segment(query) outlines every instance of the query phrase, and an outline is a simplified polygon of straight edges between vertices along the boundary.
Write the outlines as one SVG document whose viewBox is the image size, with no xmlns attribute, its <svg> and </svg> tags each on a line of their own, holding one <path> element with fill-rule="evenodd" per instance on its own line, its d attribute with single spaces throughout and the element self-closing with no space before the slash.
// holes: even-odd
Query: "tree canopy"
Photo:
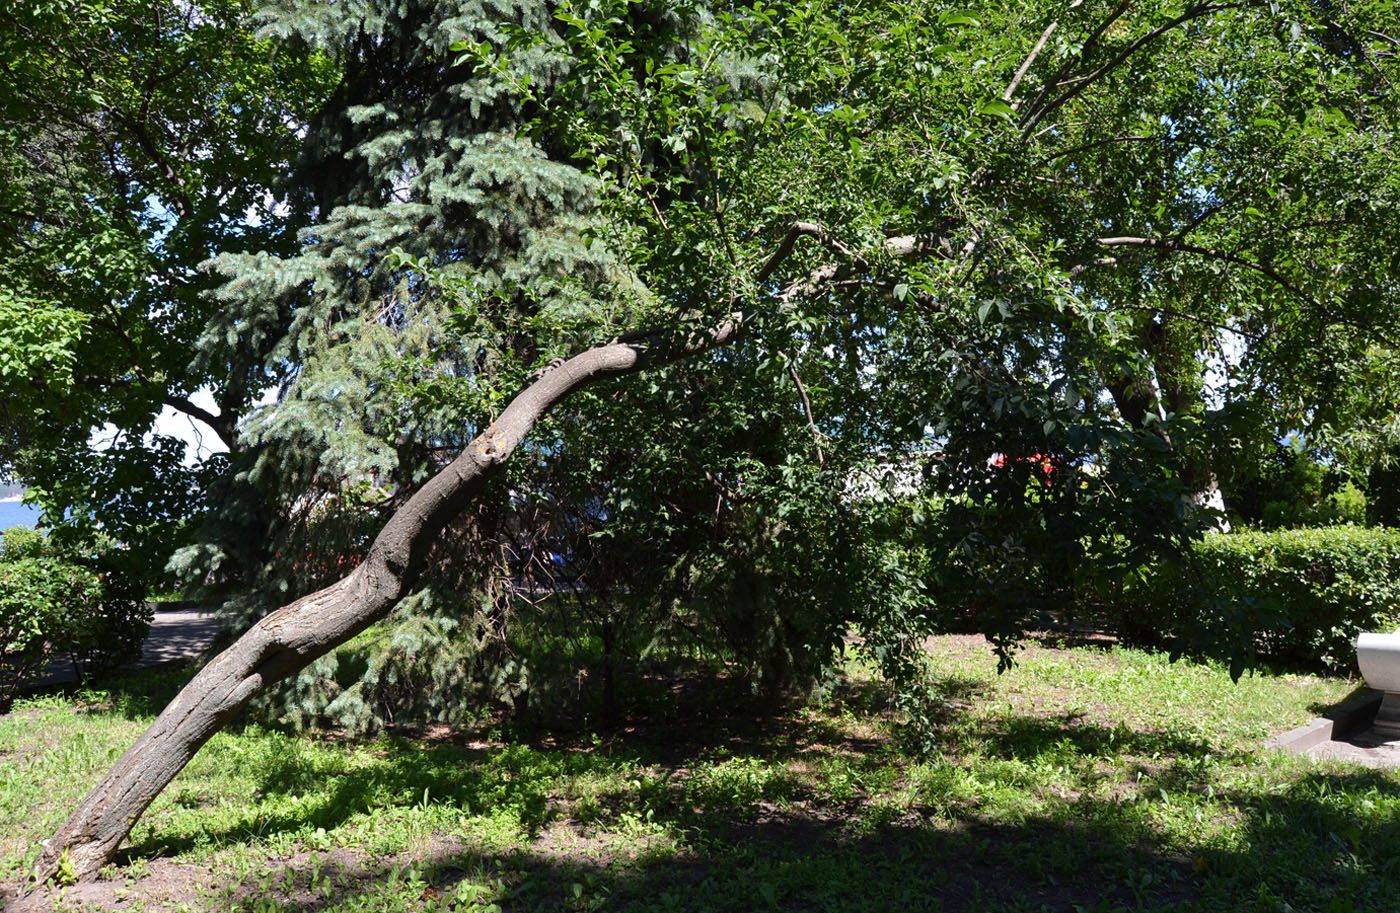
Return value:
<svg viewBox="0 0 1400 913">
<path fill-rule="evenodd" d="M 78 542 L 99 530 L 133 547 L 132 569 L 159 572 L 188 520 L 204 509 L 195 493 L 226 467 L 221 459 L 198 468 L 184 465 L 184 444 L 170 436 L 145 439 L 156 414 L 168 407 L 198 422 L 203 434 L 227 447 L 236 443 L 239 422 L 268 381 L 254 339 L 219 360 L 192 361 L 194 345 L 214 312 L 201 266 L 210 256 L 239 249 L 280 250 L 291 246 L 306 209 L 280 187 L 296 154 L 295 133 L 325 93 L 326 69 L 305 49 L 260 42 L 245 25 L 249 3 L 64 2 L 23 3 L 0 14 L 5 73 L 0 82 L 0 194 L 0 302 L 9 329 L 4 339 L 4 465 L 22 481 L 60 534 Z M 214 407 L 205 409 L 191 399 L 199 390 L 210 392 Z M 94 430 L 106 427 L 102 448 L 90 446 Z"/>
</svg>

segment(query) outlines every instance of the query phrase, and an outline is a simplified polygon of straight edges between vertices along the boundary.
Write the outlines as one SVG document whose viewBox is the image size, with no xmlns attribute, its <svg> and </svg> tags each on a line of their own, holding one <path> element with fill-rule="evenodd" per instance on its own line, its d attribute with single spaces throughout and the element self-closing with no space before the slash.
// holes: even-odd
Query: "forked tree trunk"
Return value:
<svg viewBox="0 0 1400 913">
<path fill-rule="evenodd" d="M 659 333 L 634 334 L 586 351 L 547 370 L 524 389 L 489 428 L 470 443 L 463 453 L 422 487 L 387 523 L 372 545 L 363 563 L 347 578 L 270 613 L 196 675 L 45 844 L 30 876 L 33 882 L 47 880 L 62 868 L 79 880 L 90 880 L 109 862 L 140 816 L 210 737 L 232 719 L 252 696 L 299 670 L 385 616 L 411 590 L 437 534 L 468 505 L 546 411 L 591 381 L 628 374 L 659 364 L 675 361 L 733 341 L 741 332 L 742 320 L 737 314 L 712 331 L 678 342 L 664 343 Z"/>
</svg>

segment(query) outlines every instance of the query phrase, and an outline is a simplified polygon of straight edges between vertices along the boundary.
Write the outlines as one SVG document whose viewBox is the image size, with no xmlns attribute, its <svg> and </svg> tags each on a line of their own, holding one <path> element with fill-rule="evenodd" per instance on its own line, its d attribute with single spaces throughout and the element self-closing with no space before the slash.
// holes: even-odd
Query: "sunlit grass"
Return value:
<svg viewBox="0 0 1400 913">
<path fill-rule="evenodd" d="M 633 731 L 540 745 L 485 730 L 429 743 L 400 737 L 361 741 L 300 736 L 252 725 L 216 736 L 148 811 L 104 885 L 49 898 L 62 905 L 129 903 L 134 909 L 529 910 L 1234 910 L 1400 910 L 1400 788 L 1393 775 L 1288 757 L 1260 749 L 1265 738 L 1346 697 L 1354 683 L 1314 677 L 1255 675 L 1233 684 L 1223 669 L 1131 650 L 1028 648 L 1013 671 L 998 676 L 989 650 L 966 637 L 933 641 L 934 690 L 944 696 L 932 750 L 920 757 L 859 668 L 823 702 L 761 717 L 738 714 L 701 727 L 682 720 L 640 721 Z M 20 702 L 0 725 L 0 844 L 2 876 L 14 883 L 69 809 L 135 737 L 180 681 L 169 672 L 129 678 L 105 692 Z"/>
</svg>

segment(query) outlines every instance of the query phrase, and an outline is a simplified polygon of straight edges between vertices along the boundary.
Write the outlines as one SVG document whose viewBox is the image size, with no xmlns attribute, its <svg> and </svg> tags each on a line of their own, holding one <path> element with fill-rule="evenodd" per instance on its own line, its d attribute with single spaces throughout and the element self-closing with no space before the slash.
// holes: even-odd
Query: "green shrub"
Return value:
<svg viewBox="0 0 1400 913">
<path fill-rule="evenodd" d="M 80 677 L 95 676 L 138 657 L 150 622 L 150 614 L 139 594 L 117 575 L 43 555 L 12 559 L 7 537 L 6 560 L 0 563 L 0 704 L 10 699 L 16 690 L 32 682 L 50 660 L 66 656 L 73 662 Z"/>
<path fill-rule="evenodd" d="M 1326 528 L 1247 532 L 1208 536 L 1194 545 L 1192 560 L 1185 565 L 1151 569 L 1140 583 L 1126 589 L 1122 616 L 1159 632 L 1180 652 L 1218 656 L 1230 660 L 1234 674 L 1262 658 L 1285 664 L 1355 670 L 1355 639 L 1358 632 L 1394 629 L 1400 619 L 1400 529 L 1341 526 Z"/>
<path fill-rule="evenodd" d="M 1376 496 L 1384 497 L 1385 484 L 1377 485 L 1373 477 L 1364 490 L 1356 484 L 1359 480 L 1339 465 L 1322 463 L 1297 437 L 1286 443 L 1276 443 L 1269 454 L 1260 454 L 1261 460 L 1244 460 L 1235 465 L 1221 467 L 1221 490 L 1233 523 L 1240 525 L 1259 526 L 1265 529 L 1301 528 L 1371 522 L 1375 525 L 1376 506 L 1369 503 Z"/>
<path fill-rule="evenodd" d="M 50 553 L 50 547 L 46 536 L 42 531 L 26 526 L 17 526 L 4 530 L 0 535 L 0 540 L 3 544 L 3 556 L 5 560 L 14 560 L 24 558 L 37 557 Z"/>
<path fill-rule="evenodd" d="M 71 656 L 81 679 L 98 676 L 139 658 L 154 615 L 146 601 L 144 589 L 129 576 L 110 566 L 103 557 L 97 557 L 90 571 L 97 574 L 101 587 L 100 601 L 80 615 L 67 613 L 63 639 L 56 641 L 57 649 Z"/>
<path fill-rule="evenodd" d="M 1286 501 L 1269 501 L 1264 504 L 1261 523 L 1265 528 L 1306 527 L 1332 526 L 1346 524 L 1363 524 L 1366 519 L 1366 497 L 1356 486 L 1349 482 L 1342 485 L 1334 492 L 1309 503 L 1299 504 Z"/>
</svg>

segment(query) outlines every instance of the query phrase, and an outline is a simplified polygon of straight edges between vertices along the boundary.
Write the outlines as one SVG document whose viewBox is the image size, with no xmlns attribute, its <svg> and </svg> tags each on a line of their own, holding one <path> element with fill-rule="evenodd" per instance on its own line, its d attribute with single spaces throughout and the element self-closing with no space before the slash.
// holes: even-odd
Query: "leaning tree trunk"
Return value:
<svg viewBox="0 0 1400 913">
<path fill-rule="evenodd" d="M 658 333 L 634 334 L 588 350 L 551 367 L 527 385 L 487 430 L 472 441 L 460 456 L 425 484 L 384 526 L 361 565 L 345 579 L 270 613 L 196 675 L 45 844 L 31 874 L 32 881 L 48 880 L 63 866 L 76 878 L 89 881 L 113 856 L 140 816 L 209 738 L 231 720 L 252 696 L 297 671 L 387 615 L 412 588 L 434 539 L 470 502 L 545 413 L 575 391 L 595 380 L 636 372 L 650 366 L 678 360 L 732 341 L 741 331 L 743 319 L 736 315 L 710 332 L 667 345 Z"/>
</svg>

